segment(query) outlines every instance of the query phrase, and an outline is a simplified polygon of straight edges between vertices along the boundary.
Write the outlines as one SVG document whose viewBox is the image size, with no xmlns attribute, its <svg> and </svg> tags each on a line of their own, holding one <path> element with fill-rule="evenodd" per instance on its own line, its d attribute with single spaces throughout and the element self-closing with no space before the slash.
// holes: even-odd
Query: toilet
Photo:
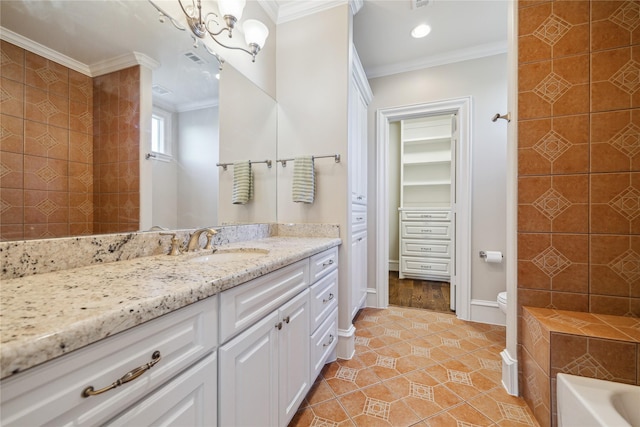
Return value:
<svg viewBox="0 0 640 427">
<path fill-rule="evenodd" d="M 506 291 L 498 293 L 497 300 L 498 305 L 501 311 L 506 314 L 507 298 L 507 292 Z"/>
</svg>

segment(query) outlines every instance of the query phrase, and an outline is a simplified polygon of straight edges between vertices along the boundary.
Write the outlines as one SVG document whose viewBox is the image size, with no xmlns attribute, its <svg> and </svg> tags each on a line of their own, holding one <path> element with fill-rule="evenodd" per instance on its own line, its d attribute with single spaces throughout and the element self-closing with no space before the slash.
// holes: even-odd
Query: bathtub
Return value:
<svg viewBox="0 0 640 427">
<path fill-rule="evenodd" d="M 563 427 L 601 427 L 640 427 L 640 386 L 636 386 L 584 377 L 565 374 L 557 374 L 557 404 L 558 426 Z"/>
</svg>

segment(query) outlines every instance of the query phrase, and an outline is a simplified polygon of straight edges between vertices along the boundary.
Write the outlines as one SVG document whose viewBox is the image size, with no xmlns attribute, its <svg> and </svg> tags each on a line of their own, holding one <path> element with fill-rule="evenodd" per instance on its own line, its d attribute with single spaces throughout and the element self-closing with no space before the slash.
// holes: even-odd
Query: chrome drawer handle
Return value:
<svg viewBox="0 0 640 427">
<path fill-rule="evenodd" d="M 433 231 L 430 229 L 424 229 L 420 231 L 423 233 L 430 233 Z"/>
<path fill-rule="evenodd" d="M 323 344 L 323 347 L 327 347 L 327 346 L 331 345 L 331 344 L 334 340 L 334 336 L 332 335 L 330 335 L 330 338 L 328 343 Z"/>
<path fill-rule="evenodd" d="M 332 259 L 330 259 L 330 260 L 322 264 L 323 269 L 324 268 L 333 264 L 334 264 L 334 260 Z"/>
<path fill-rule="evenodd" d="M 421 251 L 430 251 L 433 249 L 426 247 L 421 247 Z"/>
<path fill-rule="evenodd" d="M 330 293 L 328 299 L 324 299 L 322 300 L 323 304 L 328 302 L 332 300 L 334 298 L 334 294 L 332 293 Z"/>
<path fill-rule="evenodd" d="M 431 215 L 421 215 L 422 218 L 430 218 L 433 216 Z"/>
<path fill-rule="evenodd" d="M 429 266 L 422 265 L 420 268 L 423 269 L 430 269 L 433 267 Z"/>
<path fill-rule="evenodd" d="M 128 372 L 120 378 L 108 386 L 101 389 L 95 390 L 93 386 L 89 386 L 83 390 L 82 397 L 86 398 L 92 396 L 98 395 L 122 385 L 128 382 L 135 380 L 161 360 L 161 356 L 160 351 L 155 351 L 152 355 L 152 360 L 149 362 Z"/>
</svg>

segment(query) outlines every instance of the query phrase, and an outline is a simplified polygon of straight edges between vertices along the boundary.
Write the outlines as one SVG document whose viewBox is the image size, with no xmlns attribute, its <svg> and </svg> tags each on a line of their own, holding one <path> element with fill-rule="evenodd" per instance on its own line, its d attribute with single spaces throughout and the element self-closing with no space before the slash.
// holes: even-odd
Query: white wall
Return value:
<svg viewBox="0 0 640 427">
<path fill-rule="evenodd" d="M 178 134 L 177 153 L 177 228 L 194 228 L 214 225 L 218 225 L 218 172 L 216 164 L 219 160 L 219 107 L 210 107 L 202 109 L 183 112 L 179 113 L 177 123 Z"/>
<path fill-rule="evenodd" d="M 315 162 L 316 180 L 316 195 L 314 204 L 293 203 L 291 194 L 293 163 L 284 168 L 278 165 L 277 194 L 277 214 L 279 223 L 328 223 L 339 224 L 343 244 L 339 252 L 339 264 L 348 266 L 348 250 L 351 240 L 347 235 L 348 207 L 350 200 L 350 190 L 348 178 L 348 99 L 350 76 L 350 39 L 351 15 L 347 3 L 330 9 L 281 24 L 278 29 L 277 65 L 278 135 L 278 158 L 285 158 L 307 155 L 328 155 L 339 154 L 343 157 L 341 163 L 335 163 L 333 159 L 319 159 Z M 339 268 L 339 330 L 350 330 L 351 318 L 349 311 L 349 272 L 347 268 Z"/>
<path fill-rule="evenodd" d="M 170 138 L 171 152 L 175 157 L 169 161 L 164 161 L 152 158 L 146 161 L 151 164 L 153 177 L 152 192 L 152 225 L 173 229 L 178 228 L 178 165 L 177 161 L 178 149 L 178 114 L 166 111 L 170 114 L 172 126 Z"/>
<path fill-rule="evenodd" d="M 385 108 L 424 103 L 468 96 L 472 97 L 471 129 L 472 189 L 471 300 L 495 301 L 498 292 L 505 290 L 506 284 L 504 264 L 486 264 L 478 256 L 479 250 L 493 250 L 506 251 L 506 199 L 506 126 L 499 122 L 494 124 L 490 119 L 496 113 L 505 113 L 507 105 L 507 71 L 506 54 L 488 57 L 378 78 L 369 80 L 375 97 L 369 107 L 369 182 L 376 182 L 376 111 L 380 108 Z M 374 268 L 377 239 L 375 235 L 376 195 L 374 186 L 369 187 L 369 232 L 371 236 L 369 250 L 369 287 L 375 288 Z"/>
</svg>

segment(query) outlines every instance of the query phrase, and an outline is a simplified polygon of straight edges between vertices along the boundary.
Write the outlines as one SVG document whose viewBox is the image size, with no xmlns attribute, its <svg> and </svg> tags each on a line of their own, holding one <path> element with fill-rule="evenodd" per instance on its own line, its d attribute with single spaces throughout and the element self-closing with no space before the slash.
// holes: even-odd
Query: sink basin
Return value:
<svg viewBox="0 0 640 427">
<path fill-rule="evenodd" d="M 188 259 L 188 262 L 205 263 L 220 263 L 234 261 L 244 261 L 262 257 L 268 255 L 269 251 L 265 249 L 255 248 L 241 248 L 237 249 L 220 249 L 215 252 Z"/>
</svg>

